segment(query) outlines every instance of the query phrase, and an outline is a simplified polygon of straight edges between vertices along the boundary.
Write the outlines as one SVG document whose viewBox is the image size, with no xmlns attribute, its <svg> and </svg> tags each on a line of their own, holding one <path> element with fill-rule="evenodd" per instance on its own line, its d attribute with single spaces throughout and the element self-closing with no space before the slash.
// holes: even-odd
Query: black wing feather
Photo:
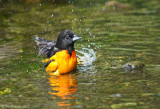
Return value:
<svg viewBox="0 0 160 109">
<path fill-rule="evenodd" d="M 53 55 L 58 51 L 60 51 L 54 46 L 56 45 L 56 41 L 50 41 L 42 38 L 36 37 L 35 41 L 39 47 L 39 55 L 42 54 L 48 56 L 46 57 L 51 57 Z"/>
</svg>

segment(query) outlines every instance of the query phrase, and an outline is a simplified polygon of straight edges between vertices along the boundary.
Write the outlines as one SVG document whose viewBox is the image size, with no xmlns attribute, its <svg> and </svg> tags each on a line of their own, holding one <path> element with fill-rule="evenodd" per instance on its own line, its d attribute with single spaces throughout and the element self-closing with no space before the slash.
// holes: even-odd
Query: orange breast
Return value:
<svg viewBox="0 0 160 109">
<path fill-rule="evenodd" d="M 61 74 L 68 73 L 73 70 L 76 69 L 77 65 L 77 61 L 76 54 L 75 50 L 72 51 L 72 53 L 71 57 L 67 50 L 63 50 L 59 52 L 58 52 L 53 56 L 49 59 L 54 59 L 55 61 L 50 63 L 47 67 L 46 69 L 47 73 L 49 71 L 53 71 L 51 72 L 58 70 L 59 73 Z"/>
</svg>

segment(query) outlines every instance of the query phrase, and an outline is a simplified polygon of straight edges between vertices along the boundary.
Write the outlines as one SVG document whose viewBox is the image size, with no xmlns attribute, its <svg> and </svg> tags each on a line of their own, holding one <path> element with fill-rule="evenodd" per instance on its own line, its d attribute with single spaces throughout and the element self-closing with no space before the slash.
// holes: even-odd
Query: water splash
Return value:
<svg viewBox="0 0 160 109">
<path fill-rule="evenodd" d="M 97 61 L 96 60 L 96 55 L 93 49 L 83 48 L 82 51 L 76 50 L 79 64 L 78 68 L 79 72 L 85 72 L 96 73 L 95 66 L 94 67 L 93 62 Z"/>
<path fill-rule="evenodd" d="M 77 54 L 77 56 L 80 60 L 79 59 L 80 63 L 81 64 L 84 66 L 88 66 L 93 64 L 92 63 L 96 60 L 96 55 L 93 49 L 84 48 L 82 49 L 83 51 L 76 50 Z"/>
</svg>

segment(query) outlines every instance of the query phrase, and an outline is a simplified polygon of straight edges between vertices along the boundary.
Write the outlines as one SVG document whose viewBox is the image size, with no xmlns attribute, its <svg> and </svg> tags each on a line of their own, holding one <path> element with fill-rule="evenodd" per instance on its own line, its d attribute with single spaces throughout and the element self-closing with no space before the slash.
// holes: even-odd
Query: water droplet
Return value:
<svg viewBox="0 0 160 109">
<path fill-rule="evenodd" d="M 113 94 L 112 97 L 118 97 L 119 98 L 123 96 L 120 94 Z"/>
<path fill-rule="evenodd" d="M 55 16 L 53 15 L 52 13 L 51 17 Z"/>
<path fill-rule="evenodd" d="M 86 31 L 89 31 L 89 29 L 86 29 Z"/>
</svg>

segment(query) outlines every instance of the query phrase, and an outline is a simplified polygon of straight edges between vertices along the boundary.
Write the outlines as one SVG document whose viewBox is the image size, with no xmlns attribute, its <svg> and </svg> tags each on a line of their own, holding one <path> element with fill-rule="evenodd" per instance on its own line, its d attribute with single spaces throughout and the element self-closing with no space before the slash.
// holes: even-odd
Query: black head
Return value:
<svg viewBox="0 0 160 109">
<path fill-rule="evenodd" d="M 74 45 L 75 41 L 81 38 L 81 37 L 76 36 L 73 32 L 69 30 L 64 30 L 66 31 L 61 32 L 58 37 L 57 39 L 56 46 L 58 49 L 62 50 L 67 49 L 70 53 L 70 49 L 72 51 L 74 49 Z"/>
</svg>

